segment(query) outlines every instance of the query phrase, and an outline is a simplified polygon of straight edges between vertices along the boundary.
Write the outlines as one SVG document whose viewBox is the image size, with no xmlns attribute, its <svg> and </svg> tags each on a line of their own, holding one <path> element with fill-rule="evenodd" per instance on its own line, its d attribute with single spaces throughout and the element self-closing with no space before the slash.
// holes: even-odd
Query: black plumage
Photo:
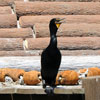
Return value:
<svg viewBox="0 0 100 100">
<path fill-rule="evenodd" d="M 45 88 L 45 92 L 49 93 L 48 94 L 53 92 L 53 89 L 55 86 L 56 77 L 58 72 L 61 61 L 61 54 L 58 48 L 57 47 L 57 39 L 56 34 L 59 27 L 62 22 L 62 19 L 58 18 L 55 18 L 51 20 L 49 25 L 50 33 L 50 42 L 47 48 L 42 52 L 41 57 L 41 72 L 43 83 L 43 88 Z M 49 86 L 52 88 L 47 88 L 47 86 Z"/>
</svg>

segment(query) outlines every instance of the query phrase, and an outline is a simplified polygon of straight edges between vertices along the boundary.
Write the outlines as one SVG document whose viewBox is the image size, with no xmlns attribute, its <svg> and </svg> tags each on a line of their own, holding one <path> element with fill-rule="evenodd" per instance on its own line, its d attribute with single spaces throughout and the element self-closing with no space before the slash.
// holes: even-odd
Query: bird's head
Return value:
<svg viewBox="0 0 100 100">
<path fill-rule="evenodd" d="M 56 33 L 61 24 L 63 23 L 65 18 L 54 18 L 52 19 L 51 20 L 49 25 L 50 31 L 50 33 L 54 33 L 52 34 Z"/>
</svg>

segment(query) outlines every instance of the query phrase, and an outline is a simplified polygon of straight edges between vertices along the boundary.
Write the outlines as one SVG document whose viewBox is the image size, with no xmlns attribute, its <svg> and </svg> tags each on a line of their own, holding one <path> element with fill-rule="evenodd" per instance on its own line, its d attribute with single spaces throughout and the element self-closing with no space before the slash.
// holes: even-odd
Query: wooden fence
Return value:
<svg viewBox="0 0 100 100">
<path fill-rule="evenodd" d="M 100 91 L 99 93 L 100 89 L 100 76 L 95 76 L 97 77 L 90 77 L 83 79 L 82 86 L 83 87 L 85 91 L 84 90 L 85 94 L 85 100 L 100 100 Z"/>
</svg>

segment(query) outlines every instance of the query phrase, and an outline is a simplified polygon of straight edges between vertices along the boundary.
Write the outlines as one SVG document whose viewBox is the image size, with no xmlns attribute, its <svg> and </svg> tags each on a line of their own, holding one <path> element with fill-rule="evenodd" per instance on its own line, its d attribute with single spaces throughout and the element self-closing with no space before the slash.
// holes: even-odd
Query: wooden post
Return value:
<svg viewBox="0 0 100 100">
<path fill-rule="evenodd" d="M 85 100 L 100 100 L 100 76 L 95 76 L 97 77 L 92 77 L 84 78 L 82 81 L 82 86 L 85 90 Z"/>
</svg>

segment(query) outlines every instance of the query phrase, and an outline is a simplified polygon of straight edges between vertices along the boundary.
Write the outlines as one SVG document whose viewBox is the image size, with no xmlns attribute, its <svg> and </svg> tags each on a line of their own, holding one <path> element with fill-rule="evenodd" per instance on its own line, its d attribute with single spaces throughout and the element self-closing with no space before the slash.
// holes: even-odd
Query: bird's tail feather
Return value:
<svg viewBox="0 0 100 100">
<path fill-rule="evenodd" d="M 48 95 L 50 95 L 54 94 L 54 88 L 52 87 L 47 87 L 46 86 L 45 91 Z"/>
</svg>

